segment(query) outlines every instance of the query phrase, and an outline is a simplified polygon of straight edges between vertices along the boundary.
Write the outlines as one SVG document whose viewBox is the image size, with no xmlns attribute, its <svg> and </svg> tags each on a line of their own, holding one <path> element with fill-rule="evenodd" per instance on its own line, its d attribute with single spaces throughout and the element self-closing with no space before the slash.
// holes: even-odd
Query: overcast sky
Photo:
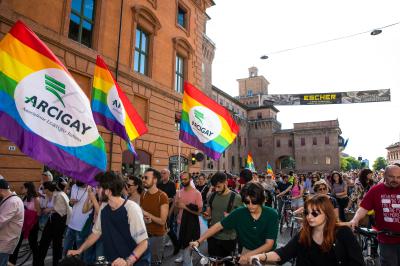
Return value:
<svg viewBox="0 0 400 266">
<path fill-rule="evenodd" d="M 211 18 L 207 26 L 207 34 L 216 44 L 216 53 L 213 65 L 213 84 L 233 96 L 238 95 L 238 85 L 236 79 L 248 77 L 248 67 L 255 66 L 259 68 L 259 75 L 263 75 L 270 83 L 269 94 L 304 93 L 312 93 L 380 89 L 391 89 L 392 102 L 315 106 L 276 106 L 280 111 L 278 118 L 284 128 L 292 128 L 294 122 L 299 122 L 338 119 L 344 138 L 350 138 L 345 152 L 356 157 L 361 155 L 372 163 L 378 156 L 386 156 L 386 147 L 400 139 L 400 24 L 384 29 L 382 34 L 375 36 L 368 34 L 273 55 L 268 60 L 259 60 L 261 55 L 284 49 L 367 31 L 400 21 L 400 0 L 382 0 L 378 1 L 364 0 L 337 0 L 333 1 L 309 0 L 294 1 L 276 0 L 215 0 L 216 4 L 207 11 Z"/>
</svg>

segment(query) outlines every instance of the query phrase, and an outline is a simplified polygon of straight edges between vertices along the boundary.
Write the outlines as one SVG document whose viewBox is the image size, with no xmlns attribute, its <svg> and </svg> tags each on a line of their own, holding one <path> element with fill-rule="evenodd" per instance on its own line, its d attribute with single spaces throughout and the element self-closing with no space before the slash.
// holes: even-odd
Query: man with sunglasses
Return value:
<svg viewBox="0 0 400 266">
<path fill-rule="evenodd" d="M 215 224 L 210 228 L 196 241 L 189 243 L 193 247 L 197 247 L 204 241 L 213 236 L 222 230 L 227 229 L 234 229 L 238 236 L 239 241 L 243 247 L 242 254 L 239 263 L 246 264 L 251 256 L 276 249 L 276 242 L 278 231 L 278 216 L 277 211 L 264 205 L 265 199 L 264 189 L 260 183 L 250 182 L 245 185 L 241 191 L 242 200 L 246 206 L 236 209 L 222 220 L 222 221 Z"/>
</svg>

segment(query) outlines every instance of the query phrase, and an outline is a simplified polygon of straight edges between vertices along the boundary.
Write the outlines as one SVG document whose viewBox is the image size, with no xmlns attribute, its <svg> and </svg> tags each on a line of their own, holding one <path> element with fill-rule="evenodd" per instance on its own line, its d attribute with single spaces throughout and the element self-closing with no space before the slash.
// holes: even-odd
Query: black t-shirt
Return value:
<svg viewBox="0 0 400 266">
<path fill-rule="evenodd" d="M 292 185 L 291 183 L 287 182 L 288 183 L 278 182 L 277 187 L 280 192 L 281 192 L 285 191 L 288 187 Z"/>
<path fill-rule="evenodd" d="M 157 185 L 158 188 L 167 194 L 168 198 L 174 198 L 176 193 L 176 191 L 175 184 L 171 181 L 169 180 L 168 182 L 164 184 L 163 182 L 159 182 Z"/>
<path fill-rule="evenodd" d="M 349 227 L 344 226 L 342 227 L 338 227 L 336 231 L 336 239 L 334 244 L 328 252 L 323 252 L 318 244 L 312 240 L 311 246 L 305 246 L 299 243 L 299 233 L 294 237 L 284 246 L 275 250 L 281 259 L 279 263 L 281 265 L 293 258 L 297 258 L 296 265 L 299 266 L 312 266 L 316 265 L 333 266 L 341 265 L 344 266 L 360 266 L 365 265 L 361 249 L 353 233 Z"/>
<path fill-rule="evenodd" d="M 207 184 L 206 184 L 202 186 L 196 186 L 196 189 L 200 192 L 201 192 L 203 202 L 206 202 L 207 198 L 207 194 L 209 190 L 209 188 Z"/>
</svg>

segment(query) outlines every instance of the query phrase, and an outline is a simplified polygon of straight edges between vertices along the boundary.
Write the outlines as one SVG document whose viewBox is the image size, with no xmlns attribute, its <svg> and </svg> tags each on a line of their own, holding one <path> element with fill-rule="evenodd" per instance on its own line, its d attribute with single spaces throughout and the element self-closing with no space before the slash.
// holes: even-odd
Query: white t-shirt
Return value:
<svg viewBox="0 0 400 266">
<path fill-rule="evenodd" d="M 81 231 L 87 220 L 91 212 L 91 211 L 88 212 L 84 214 L 82 211 L 85 202 L 88 196 L 88 190 L 87 186 L 85 187 L 79 187 L 75 184 L 74 184 L 71 189 L 71 199 L 75 199 L 79 201 L 77 202 L 73 205 L 71 218 L 68 227 L 72 229 L 77 231 Z"/>
</svg>

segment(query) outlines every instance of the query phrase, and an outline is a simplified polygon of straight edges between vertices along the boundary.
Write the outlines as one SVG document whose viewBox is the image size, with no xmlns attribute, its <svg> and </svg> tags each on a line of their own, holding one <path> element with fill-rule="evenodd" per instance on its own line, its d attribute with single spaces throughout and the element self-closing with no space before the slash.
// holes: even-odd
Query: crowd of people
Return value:
<svg viewBox="0 0 400 266">
<path fill-rule="evenodd" d="M 18 254 L 22 241 L 27 241 L 32 252 L 32 266 L 43 266 L 51 244 L 53 265 L 93 265 L 100 257 L 114 266 L 149 265 L 162 265 L 166 257 L 165 246 L 173 245 L 173 255 L 178 255 L 174 262 L 192 266 L 192 249 L 207 241 L 208 255 L 215 257 L 224 257 L 234 254 L 241 254 L 239 263 L 245 265 L 256 259 L 265 262 L 285 263 L 295 258 L 298 265 L 365 265 L 361 249 L 351 229 L 361 224 L 381 230 L 400 232 L 400 165 L 390 165 L 385 170 L 372 172 L 369 168 L 350 172 L 312 173 L 295 173 L 259 174 L 244 168 L 238 176 L 223 171 L 210 174 L 182 172 L 179 178 L 174 180 L 167 169 L 157 170 L 149 167 L 141 176 L 123 175 L 111 171 L 96 175 L 97 186 L 93 187 L 79 181 L 61 177 L 55 179 L 50 171 L 44 172 L 38 189 L 32 181 L 24 183 L 19 196 L 10 190 L 10 186 L 4 178 L 0 178 L 0 266 L 17 264 Z M 292 213 L 303 217 L 303 223 L 299 232 L 284 246 L 277 248 L 277 240 L 279 236 L 279 223 L 284 203 L 289 199 Z M 381 266 L 400 266 L 400 237 L 382 234 L 378 236 Z M 203 221 L 207 223 L 207 230 L 201 230 Z"/>
</svg>

